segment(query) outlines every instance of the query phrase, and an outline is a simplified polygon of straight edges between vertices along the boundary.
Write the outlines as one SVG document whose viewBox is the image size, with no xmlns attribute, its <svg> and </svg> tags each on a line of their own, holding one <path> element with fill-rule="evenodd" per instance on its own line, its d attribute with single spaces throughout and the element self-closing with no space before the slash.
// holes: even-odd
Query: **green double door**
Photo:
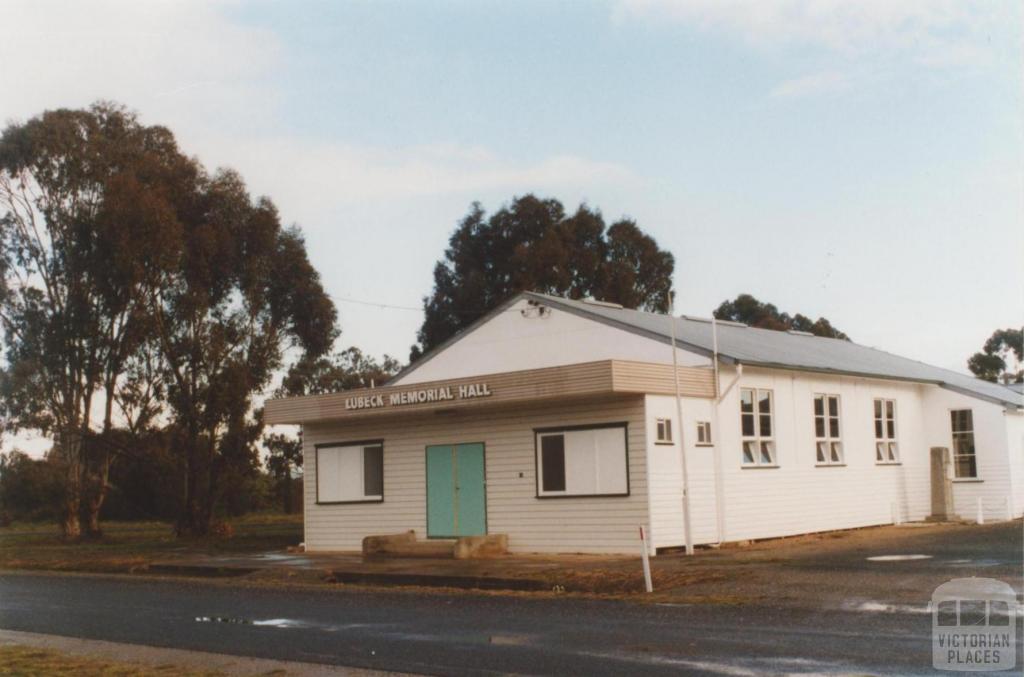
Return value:
<svg viewBox="0 0 1024 677">
<path fill-rule="evenodd" d="M 486 506 L 484 445 L 480 443 L 428 446 L 426 451 L 427 487 L 427 536 L 435 538 L 481 535 L 486 533 Z"/>
</svg>

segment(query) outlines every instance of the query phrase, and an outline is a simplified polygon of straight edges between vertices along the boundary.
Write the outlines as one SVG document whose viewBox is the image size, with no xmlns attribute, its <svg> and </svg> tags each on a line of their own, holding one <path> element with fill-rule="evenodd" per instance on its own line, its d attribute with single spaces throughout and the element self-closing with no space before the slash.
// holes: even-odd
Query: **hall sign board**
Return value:
<svg viewBox="0 0 1024 677">
<path fill-rule="evenodd" d="M 532 406 L 557 403 L 582 398 L 599 398 L 647 393 L 656 394 L 674 394 L 675 382 L 671 365 L 617 360 L 604 360 L 593 362 L 490 374 L 405 385 L 387 386 L 308 396 L 266 400 L 263 420 L 268 424 L 303 424 L 321 421 L 337 421 L 379 417 L 397 417 L 418 413 L 501 406 Z M 713 397 L 716 392 L 711 368 L 678 367 L 678 378 L 681 394 L 692 397 Z"/>
<path fill-rule="evenodd" d="M 427 388 L 382 394 L 374 394 L 349 397 L 345 399 L 345 409 L 350 410 L 382 408 L 387 406 L 394 407 L 417 404 L 441 402 L 458 399 L 463 400 L 491 396 L 492 393 L 487 382 L 456 386 L 447 386 Z"/>
</svg>

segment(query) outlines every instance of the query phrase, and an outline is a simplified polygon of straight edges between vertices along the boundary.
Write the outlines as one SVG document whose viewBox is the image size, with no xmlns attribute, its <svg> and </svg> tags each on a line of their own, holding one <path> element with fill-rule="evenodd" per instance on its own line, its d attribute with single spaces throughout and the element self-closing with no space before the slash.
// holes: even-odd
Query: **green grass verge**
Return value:
<svg viewBox="0 0 1024 677">
<path fill-rule="evenodd" d="M 220 672 L 186 669 L 171 665 L 163 665 L 156 667 L 148 667 L 127 663 L 116 662 L 98 658 L 73 656 L 49 650 L 22 646 L 0 646 L 0 675 L 38 676 L 111 677 L 218 677 L 225 673 Z"/>
<path fill-rule="evenodd" d="M 231 555 L 282 549 L 302 541 L 302 515 L 256 514 L 229 521 L 234 532 L 231 537 L 192 539 L 175 537 L 171 524 L 159 522 L 107 522 L 103 524 L 103 538 L 72 543 L 64 541 L 54 524 L 17 524 L 0 529 L 0 569 L 60 570 L 116 573 L 131 572 L 156 561 L 167 561 L 195 554 Z"/>
</svg>

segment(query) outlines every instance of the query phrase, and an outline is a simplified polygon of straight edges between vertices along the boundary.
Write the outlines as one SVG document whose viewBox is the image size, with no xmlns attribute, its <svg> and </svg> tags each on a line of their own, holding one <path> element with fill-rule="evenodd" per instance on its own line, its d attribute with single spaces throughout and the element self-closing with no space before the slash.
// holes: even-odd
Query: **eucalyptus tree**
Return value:
<svg viewBox="0 0 1024 677">
<path fill-rule="evenodd" d="M 1020 383 L 1024 380 L 1024 371 L 1021 366 L 1024 361 L 1024 330 L 1017 328 L 997 329 L 986 341 L 982 350 L 971 356 L 968 361 L 968 367 L 973 374 L 979 378 L 993 382 Z"/>
<path fill-rule="evenodd" d="M 311 360 L 329 350 L 336 336 L 336 311 L 309 260 L 302 235 L 296 228 L 282 228 L 277 210 L 268 198 L 252 199 L 238 173 L 223 170 L 210 175 L 202 171 L 178 211 L 182 228 L 181 245 L 173 264 L 163 269 L 161 283 L 153 288 L 151 307 L 154 336 L 158 339 L 163 363 L 170 416 L 174 422 L 175 446 L 182 453 L 182 507 L 177 524 L 178 534 L 203 535 L 209 531 L 226 480 L 259 463 L 255 443 L 263 426 L 251 413 L 253 396 L 265 389 L 282 362 L 283 351 L 294 348 Z"/>
<path fill-rule="evenodd" d="M 167 265 L 167 253 L 176 249 L 176 220 L 168 186 L 193 173 L 192 163 L 179 154 L 172 135 L 165 128 L 142 126 L 134 115 L 116 105 L 99 103 L 85 110 L 54 110 L 6 128 L 0 140 L 0 317 L 6 362 L 0 382 L 0 400 L 8 429 L 35 429 L 51 436 L 64 470 L 61 528 L 67 538 L 81 535 L 80 512 L 84 512 L 91 531 L 99 529 L 98 516 L 106 489 L 111 450 L 89 441 L 113 426 L 113 401 L 123 368 L 142 336 L 139 324 L 159 269 Z"/>
</svg>

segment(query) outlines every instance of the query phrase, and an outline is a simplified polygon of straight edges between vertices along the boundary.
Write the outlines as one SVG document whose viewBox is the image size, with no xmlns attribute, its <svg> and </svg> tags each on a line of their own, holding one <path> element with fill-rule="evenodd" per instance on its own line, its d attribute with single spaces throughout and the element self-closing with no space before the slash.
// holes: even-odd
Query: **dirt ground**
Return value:
<svg viewBox="0 0 1024 677">
<path fill-rule="evenodd" d="M 640 557 L 571 555 L 557 556 L 521 556 L 475 560 L 395 558 L 366 560 L 357 554 L 300 554 L 286 552 L 283 546 L 296 541 L 295 523 L 276 519 L 264 524 L 253 518 L 237 526 L 236 537 L 223 542 L 182 543 L 153 526 L 113 531 L 107 542 L 66 546 L 52 535 L 0 533 L 0 568 L 221 577 L 224 585 L 251 586 L 316 586 L 336 589 L 398 585 L 408 587 L 497 588 L 497 594 L 554 595 L 564 594 L 623 598 L 650 603 L 683 604 L 709 603 L 737 605 L 766 602 L 783 605 L 804 605 L 809 599 L 832 604 L 919 603 L 940 583 L 959 576 L 985 575 L 1019 582 L 1024 572 L 1024 524 L 1020 520 L 986 525 L 948 524 L 912 524 L 830 532 L 716 548 L 699 548 L 693 557 L 673 551 L 651 558 L 654 594 L 644 594 Z"/>
</svg>

